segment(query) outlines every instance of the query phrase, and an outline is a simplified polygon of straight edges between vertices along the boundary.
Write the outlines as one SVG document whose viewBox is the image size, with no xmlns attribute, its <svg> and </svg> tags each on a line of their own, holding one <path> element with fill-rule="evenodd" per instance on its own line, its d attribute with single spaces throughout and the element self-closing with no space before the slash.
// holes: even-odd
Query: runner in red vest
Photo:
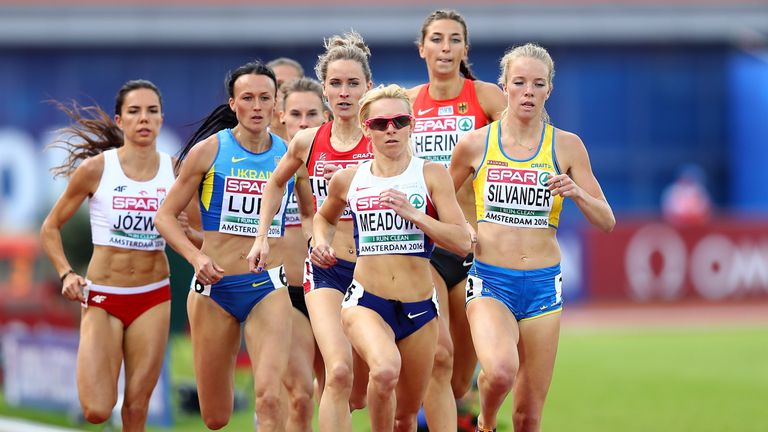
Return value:
<svg viewBox="0 0 768 432">
<path fill-rule="evenodd" d="M 416 121 L 412 137 L 413 155 L 449 166 L 451 153 L 460 137 L 470 131 L 477 129 L 498 118 L 505 105 L 503 93 L 495 84 L 476 80 L 467 62 L 469 44 L 467 27 L 463 17 L 455 11 L 438 10 L 426 17 L 418 44 L 420 56 L 425 60 L 429 76 L 429 82 L 410 89 L 409 94 L 413 102 L 413 110 Z M 463 397 L 470 388 L 477 361 L 464 309 L 464 285 L 468 271 L 473 261 L 473 254 L 458 256 L 437 246 L 431 258 L 433 276 L 441 306 L 439 343 L 435 358 L 432 379 L 423 405 L 430 430 L 457 430 L 456 399 Z M 467 182 L 457 193 L 459 203 L 468 222 L 476 229 L 471 182 Z"/>
<path fill-rule="evenodd" d="M 290 143 L 288 151 L 267 184 L 260 216 L 269 217 L 277 211 L 280 197 L 287 182 L 300 170 L 306 169 L 318 209 L 328 195 L 328 172 L 372 158 L 368 141 L 364 136 L 359 121 L 359 100 L 371 86 L 372 78 L 368 60 L 370 52 L 359 34 L 353 32 L 340 36 L 334 36 L 326 41 L 326 51 L 318 60 L 315 69 L 333 113 L 334 120 L 319 127 L 301 130 Z M 359 409 L 365 405 L 367 371 L 353 371 L 354 366 L 363 362 L 353 362 L 353 350 L 341 326 L 341 301 L 351 283 L 356 259 L 352 217 L 347 211 L 339 225 L 333 245 L 338 255 L 338 262 L 328 269 L 317 267 L 308 260 L 305 265 L 306 271 L 304 282 L 305 299 L 314 334 L 325 364 L 326 378 L 319 409 L 319 425 L 321 431 L 351 431 L 350 407 Z M 248 256 L 251 271 L 261 272 L 269 254 L 269 246 L 260 232 Z"/>
</svg>

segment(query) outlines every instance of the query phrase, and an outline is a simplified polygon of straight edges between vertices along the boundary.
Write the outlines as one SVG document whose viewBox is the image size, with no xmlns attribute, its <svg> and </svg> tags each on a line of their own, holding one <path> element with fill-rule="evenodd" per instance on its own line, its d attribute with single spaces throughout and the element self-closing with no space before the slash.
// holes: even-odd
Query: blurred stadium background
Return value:
<svg viewBox="0 0 768 432">
<path fill-rule="evenodd" d="M 66 182 L 52 179 L 48 169 L 63 160 L 60 150 L 43 151 L 67 120 L 46 101 L 52 99 L 96 103 L 111 113 L 115 91 L 128 79 L 145 78 L 157 83 L 163 93 L 165 121 L 159 147 L 173 154 L 200 120 L 226 97 L 222 84 L 226 71 L 256 57 L 265 61 L 284 55 L 300 61 L 310 76 L 324 37 L 354 29 L 364 36 L 372 51 L 371 63 L 375 82 L 411 86 L 427 80 L 426 69 L 415 47 L 423 17 L 436 8 L 457 8 L 467 19 L 471 46 L 469 58 L 479 79 L 496 82 L 500 56 L 511 46 L 533 40 L 545 46 L 555 59 L 556 77 L 547 108 L 555 125 L 580 135 L 589 150 L 594 171 L 618 218 L 615 232 L 607 235 L 591 231 L 572 203 L 565 207 L 559 238 L 564 251 L 566 309 L 561 350 L 544 424 L 545 430 L 768 430 L 764 406 L 768 393 L 768 197 L 764 172 L 768 162 L 768 8 L 767 0 L 551 0 L 351 1 L 175 0 L 0 0 L 0 330 L 2 335 L 0 416 L 25 418 L 79 429 L 73 367 L 79 307 L 61 299 L 57 277 L 41 253 L 36 231 Z M 178 430 L 201 430 L 202 424 L 179 410 L 178 387 L 192 381 L 186 330 L 185 297 L 191 269 L 172 253 L 174 291 L 172 360 L 153 404 L 153 424 Z M 680 174 L 694 170 L 711 197 L 712 212 L 695 213 L 695 201 L 673 200 L 684 212 L 683 218 L 663 218 L 662 195 Z M 65 245 L 72 262 L 83 272 L 90 252 L 87 212 L 83 211 L 64 229 Z M 246 408 L 227 430 L 246 430 L 253 423 Z M 2 422 L 0 430 L 36 431 L 34 425 Z M 247 372 L 240 387 L 248 394 Z"/>
</svg>

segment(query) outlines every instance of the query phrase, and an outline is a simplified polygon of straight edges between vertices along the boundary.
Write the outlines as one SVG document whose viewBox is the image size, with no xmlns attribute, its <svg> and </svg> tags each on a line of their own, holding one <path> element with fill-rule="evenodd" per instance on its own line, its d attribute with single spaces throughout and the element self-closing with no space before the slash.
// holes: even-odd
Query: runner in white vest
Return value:
<svg viewBox="0 0 768 432">
<path fill-rule="evenodd" d="M 417 414 L 429 382 L 438 335 L 437 319 L 438 306 L 432 281 L 429 258 L 436 242 L 457 254 L 466 255 L 471 247 L 470 235 L 453 191 L 447 171 L 441 164 L 429 163 L 412 155 L 410 141 L 413 124 L 410 101 L 404 89 L 392 85 L 367 92 L 360 104 L 360 116 L 364 132 L 371 141 L 374 157 L 372 161 L 341 170 L 331 179 L 327 198 L 314 219 L 315 246 L 311 253 L 312 263 L 323 268 L 336 264 L 336 252 L 331 246 L 338 221 L 347 205 L 351 209 L 354 225 L 355 244 L 358 257 L 352 285 L 348 289 L 342 305 L 342 321 L 346 335 L 370 369 L 368 393 L 369 411 L 372 430 L 400 430 L 415 430 Z"/>
<path fill-rule="evenodd" d="M 169 155 L 157 151 L 156 140 L 163 122 L 161 97 L 156 85 L 144 80 L 133 80 L 124 84 L 117 94 L 114 121 L 98 107 L 60 106 L 75 123 L 64 131 L 63 147 L 69 152 L 68 159 L 53 172 L 69 177 L 69 184 L 43 223 L 41 230 L 42 245 L 60 276 L 63 294 L 67 299 L 80 301 L 82 305 L 80 336 L 77 361 L 77 383 L 80 402 L 86 421 L 101 424 L 109 418 L 116 403 L 121 362 L 125 362 L 125 389 L 121 413 L 123 430 L 144 430 L 150 397 L 159 377 L 169 331 L 170 307 L 169 265 L 164 250 L 166 243 L 155 228 L 155 215 L 174 181 L 173 165 Z M 74 214 L 85 199 L 89 199 L 91 225 L 94 248 L 85 278 L 77 274 L 65 256 L 60 229 Z"/>
</svg>

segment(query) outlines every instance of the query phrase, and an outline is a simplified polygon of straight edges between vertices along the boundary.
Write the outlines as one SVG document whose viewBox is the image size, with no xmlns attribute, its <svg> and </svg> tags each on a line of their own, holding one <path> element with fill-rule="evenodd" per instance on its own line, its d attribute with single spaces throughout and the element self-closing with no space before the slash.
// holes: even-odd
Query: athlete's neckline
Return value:
<svg viewBox="0 0 768 432">
<path fill-rule="evenodd" d="M 437 103 L 441 103 L 452 102 L 460 98 L 464 90 L 468 80 L 466 78 L 462 78 L 462 84 L 461 88 L 459 92 L 456 96 L 452 98 L 442 99 L 435 99 L 430 95 L 429 90 L 432 84 L 431 82 L 427 82 L 425 92 L 426 90 L 426 96 L 432 101 Z"/>
<path fill-rule="evenodd" d="M 547 127 L 547 123 L 542 120 L 542 130 L 539 142 L 535 150 L 529 158 L 525 159 L 520 159 L 514 158 L 508 155 L 504 148 L 502 140 L 502 136 L 501 132 L 502 126 L 501 120 L 497 120 L 497 142 L 501 153 L 507 158 L 513 161 L 518 162 L 527 162 L 532 160 L 538 156 L 540 152 L 543 145 L 543 141 L 546 133 Z"/>
<path fill-rule="evenodd" d="M 147 180 L 136 180 L 127 175 L 123 168 L 120 160 L 119 149 L 115 149 L 115 156 L 118 168 L 123 176 L 127 179 L 131 181 L 139 184 L 143 184 L 150 183 L 156 180 L 159 176 L 161 171 L 162 161 L 162 154 L 156 150 L 155 152 L 158 156 L 158 164 L 157 169 L 153 177 Z"/>
<path fill-rule="evenodd" d="M 408 171 L 412 164 L 415 158 L 414 156 L 410 156 L 410 158 L 404 169 L 400 173 L 390 176 L 380 176 L 373 173 L 373 163 L 376 161 L 373 158 L 370 162 L 370 167 L 369 169 L 371 177 L 378 179 L 395 179 L 404 175 Z"/>
<path fill-rule="evenodd" d="M 232 128 L 226 130 L 233 141 L 238 147 L 247 153 L 252 155 L 257 156 L 263 155 L 269 152 L 273 147 L 275 142 L 274 137 L 278 136 L 270 131 L 267 132 L 268 136 L 270 139 L 270 143 L 268 148 L 261 152 L 254 152 L 248 149 L 242 145 L 234 134 Z"/>
</svg>

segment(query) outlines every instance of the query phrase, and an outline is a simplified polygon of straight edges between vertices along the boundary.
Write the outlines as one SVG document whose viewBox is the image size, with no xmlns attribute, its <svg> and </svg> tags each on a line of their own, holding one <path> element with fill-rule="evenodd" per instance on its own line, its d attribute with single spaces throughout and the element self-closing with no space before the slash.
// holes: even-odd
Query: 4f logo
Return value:
<svg viewBox="0 0 768 432">
<path fill-rule="evenodd" d="M 121 185 L 114 188 L 114 191 L 119 192 L 123 192 L 128 187 L 125 185 Z"/>
</svg>

